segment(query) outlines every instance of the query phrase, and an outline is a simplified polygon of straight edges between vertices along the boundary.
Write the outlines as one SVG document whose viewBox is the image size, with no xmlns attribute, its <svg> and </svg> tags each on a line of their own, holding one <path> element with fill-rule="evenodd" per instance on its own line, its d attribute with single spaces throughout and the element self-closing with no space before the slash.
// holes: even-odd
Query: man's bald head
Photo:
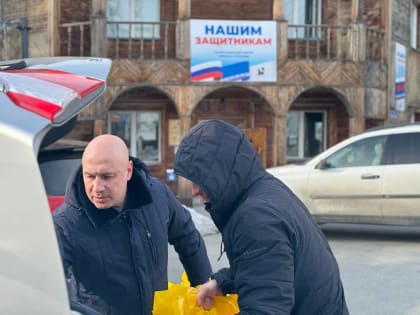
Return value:
<svg viewBox="0 0 420 315">
<path fill-rule="evenodd" d="M 92 203 L 99 209 L 104 209 L 113 207 L 118 210 L 122 210 L 125 198 L 127 187 L 127 181 L 131 178 L 133 169 L 132 163 L 129 159 L 128 148 L 122 139 L 114 135 L 106 134 L 97 137 L 90 141 L 86 148 L 82 157 L 82 162 L 83 176 L 85 187 L 85 192 Z"/>
<path fill-rule="evenodd" d="M 128 149 L 125 143 L 122 139 L 117 136 L 109 134 L 105 134 L 96 137 L 92 140 L 88 144 L 85 149 L 82 157 L 82 161 L 90 159 L 115 159 L 123 161 L 126 160 L 127 162 L 129 158 Z"/>
</svg>

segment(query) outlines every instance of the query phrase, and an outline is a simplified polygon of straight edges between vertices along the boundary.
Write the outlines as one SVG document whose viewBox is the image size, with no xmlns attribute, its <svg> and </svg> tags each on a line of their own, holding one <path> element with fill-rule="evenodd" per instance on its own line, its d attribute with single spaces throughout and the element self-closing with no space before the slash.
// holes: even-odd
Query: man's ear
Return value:
<svg viewBox="0 0 420 315">
<path fill-rule="evenodd" d="M 127 171 L 127 181 L 129 181 L 131 179 L 133 171 L 133 163 L 130 159 L 129 161 Z"/>
</svg>

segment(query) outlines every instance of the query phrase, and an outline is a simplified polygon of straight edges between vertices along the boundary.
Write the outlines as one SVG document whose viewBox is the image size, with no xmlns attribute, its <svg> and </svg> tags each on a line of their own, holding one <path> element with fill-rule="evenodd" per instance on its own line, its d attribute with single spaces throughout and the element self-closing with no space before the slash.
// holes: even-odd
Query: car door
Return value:
<svg viewBox="0 0 420 315">
<path fill-rule="evenodd" d="M 308 191 L 311 201 L 311 209 L 315 216 L 328 218 L 328 221 L 340 221 L 344 222 L 348 220 L 354 222 L 357 217 L 362 221 L 367 222 L 375 222 L 382 218 L 382 184 L 384 168 L 382 164 L 382 154 L 386 139 L 385 135 L 358 140 L 332 153 L 322 161 L 321 165 L 313 169 L 309 175 L 308 184 Z"/>
<path fill-rule="evenodd" d="M 415 133 L 408 133 L 391 135 L 389 145 L 386 151 L 386 164 L 384 174 L 383 194 L 384 196 L 384 208 L 383 210 L 385 218 L 397 223 L 399 222 L 405 224 L 416 223 L 420 223 L 420 132 Z"/>
</svg>

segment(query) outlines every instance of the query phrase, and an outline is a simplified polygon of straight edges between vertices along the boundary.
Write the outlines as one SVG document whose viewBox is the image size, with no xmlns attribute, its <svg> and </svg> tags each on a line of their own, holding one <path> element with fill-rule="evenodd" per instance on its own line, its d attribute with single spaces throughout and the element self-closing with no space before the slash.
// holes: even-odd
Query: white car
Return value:
<svg viewBox="0 0 420 315">
<path fill-rule="evenodd" d="M 392 224 L 399 225 L 420 225 L 420 124 L 407 124 L 407 125 L 384 127 L 371 130 L 350 138 L 328 149 L 302 165 L 290 165 L 268 168 L 268 172 L 278 178 L 291 188 L 295 193 L 306 205 L 319 223 L 337 222 L 346 223 Z"/>
<path fill-rule="evenodd" d="M 105 91 L 105 83 L 112 62 L 108 59 L 86 58 L 39 58 L 21 60 L 0 64 L 0 198 L 1 202 L 0 239 L 0 314 L 41 314 L 45 315 L 70 314 L 97 314 L 81 305 L 70 305 L 60 254 L 46 193 L 37 159 L 40 148 L 53 142 L 64 135 L 75 121 L 77 114 Z"/>
</svg>

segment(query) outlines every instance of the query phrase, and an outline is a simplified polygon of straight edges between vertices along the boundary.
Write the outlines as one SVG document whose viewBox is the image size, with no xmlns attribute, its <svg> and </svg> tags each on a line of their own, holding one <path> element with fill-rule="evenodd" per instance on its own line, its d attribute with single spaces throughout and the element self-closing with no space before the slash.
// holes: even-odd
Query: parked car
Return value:
<svg viewBox="0 0 420 315">
<path fill-rule="evenodd" d="M 323 223 L 330 222 L 411 225 L 420 225 L 420 124 L 408 124 L 406 125 L 385 127 L 369 130 L 359 135 L 350 138 L 328 149 L 302 165 L 291 165 L 268 168 L 268 172 L 281 180 L 293 190 L 307 206 L 318 222 Z"/>
<path fill-rule="evenodd" d="M 103 93 L 105 89 L 105 81 L 110 69 L 111 61 L 107 59 L 91 58 L 38 58 L 21 60 L 0 64 L 0 175 L 0 198 L 1 202 L 0 239 L 0 314 L 94 314 L 95 312 L 81 305 L 70 305 L 59 249 L 51 216 L 46 193 L 38 162 L 38 154 L 41 149 L 61 138 L 70 130 L 79 112 Z"/>
<path fill-rule="evenodd" d="M 85 141 L 67 140 L 60 140 L 40 150 L 38 157 L 38 161 L 42 177 L 46 191 L 51 212 L 53 212 L 64 200 L 64 198 L 67 181 L 71 175 L 81 163 L 82 154 L 87 144 Z"/>
</svg>

